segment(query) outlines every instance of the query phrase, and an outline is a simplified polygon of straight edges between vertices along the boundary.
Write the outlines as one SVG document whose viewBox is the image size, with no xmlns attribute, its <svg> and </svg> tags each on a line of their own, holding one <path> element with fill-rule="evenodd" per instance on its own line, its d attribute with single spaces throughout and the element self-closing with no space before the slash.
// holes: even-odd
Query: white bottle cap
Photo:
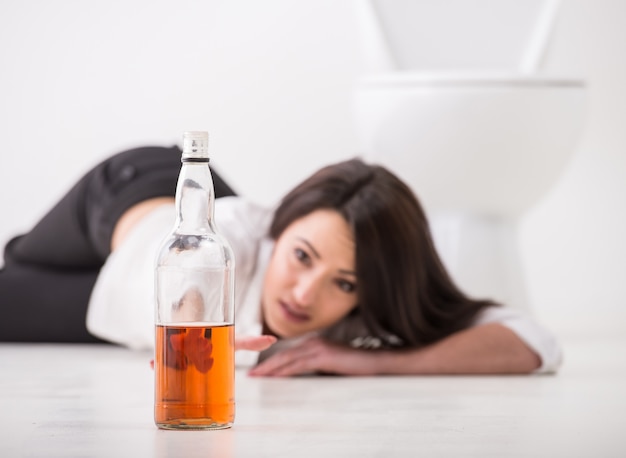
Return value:
<svg viewBox="0 0 626 458">
<path fill-rule="evenodd" d="M 197 160 L 209 162 L 208 143 L 209 143 L 208 132 L 204 131 L 186 131 L 183 136 L 183 144 L 182 161 L 190 160 L 192 161 Z"/>
</svg>

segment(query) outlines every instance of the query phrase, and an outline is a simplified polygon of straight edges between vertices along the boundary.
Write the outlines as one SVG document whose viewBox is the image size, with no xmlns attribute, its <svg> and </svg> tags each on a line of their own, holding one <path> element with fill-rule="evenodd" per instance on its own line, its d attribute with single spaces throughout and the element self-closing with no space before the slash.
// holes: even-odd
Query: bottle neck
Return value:
<svg viewBox="0 0 626 458">
<path fill-rule="evenodd" d="M 176 232 L 189 234 L 202 233 L 214 233 L 214 191 L 213 182 L 209 167 L 208 161 L 195 162 L 183 160 L 177 185 L 176 196 Z"/>
</svg>

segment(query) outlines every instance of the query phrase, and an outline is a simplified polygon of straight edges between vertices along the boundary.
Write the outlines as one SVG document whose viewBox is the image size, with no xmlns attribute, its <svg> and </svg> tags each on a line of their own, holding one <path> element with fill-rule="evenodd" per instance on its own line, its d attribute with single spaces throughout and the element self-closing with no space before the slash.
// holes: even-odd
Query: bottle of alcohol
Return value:
<svg viewBox="0 0 626 458">
<path fill-rule="evenodd" d="M 230 427 L 234 420 L 234 278 L 235 260 L 229 244 L 219 233 L 214 221 L 214 187 L 209 165 L 208 132 L 185 132 L 183 140 L 182 165 L 176 189 L 176 219 L 173 230 L 165 239 L 158 253 L 156 271 L 155 410 L 155 423 L 160 429 L 221 429 Z"/>
</svg>

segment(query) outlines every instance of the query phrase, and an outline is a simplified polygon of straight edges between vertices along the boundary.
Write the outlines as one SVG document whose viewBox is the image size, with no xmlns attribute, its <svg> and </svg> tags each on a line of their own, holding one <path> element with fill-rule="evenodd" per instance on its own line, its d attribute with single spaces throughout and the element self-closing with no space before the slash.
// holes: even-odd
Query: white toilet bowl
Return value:
<svg viewBox="0 0 626 458">
<path fill-rule="evenodd" d="M 444 262 L 459 285 L 472 296 L 490 297 L 515 307 L 525 308 L 529 306 L 518 245 L 517 230 L 520 217 L 543 197 L 556 181 L 574 152 L 583 127 L 586 111 L 586 86 L 581 79 L 547 77 L 531 71 L 543 54 L 558 2 L 548 1 L 541 16 L 523 72 L 503 73 L 469 70 L 444 73 L 393 68 L 391 43 L 383 42 L 384 35 L 372 19 L 375 9 L 367 10 L 368 44 L 377 62 L 384 62 L 379 71 L 364 75 L 356 84 L 354 95 L 354 119 L 361 154 L 370 161 L 385 165 L 399 175 L 414 189 L 430 218 L 434 237 Z M 402 4 L 393 3 L 397 16 L 402 17 Z M 376 10 L 384 8 L 385 0 L 376 0 Z M 386 15 L 386 25 L 393 25 L 392 16 Z M 412 43 L 398 43 L 410 47 Z"/>
<path fill-rule="evenodd" d="M 528 305 L 516 235 L 518 218 L 539 200 L 556 181 L 573 153 L 584 123 L 585 111 L 585 86 L 582 81 L 553 78 L 476 74 L 431 74 L 412 72 L 399 72 L 363 77 L 356 87 L 354 115 L 361 153 L 370 161 L 383 164 L 395 172 L 413 188 L 430 217 L 436 242 L 443 259 L 455 280 L 473 296 L 487 296 L 524 309 Z"/>
<path fill-rule="evenodd" d="M 538 201 L 554 183 L 575 149 L 585 118 L 585 87 L 582 81 L 553 78 L 473 74 L 457 74 L 442 75 L 413 72 L 398 72 L 363 77 L 356 87 L 354 116 L 360 148 L 369 158 L 382 161 L 410 183 L 428 208 L 478 213 L 488 216 L 518 216 Z"/>
</svg>

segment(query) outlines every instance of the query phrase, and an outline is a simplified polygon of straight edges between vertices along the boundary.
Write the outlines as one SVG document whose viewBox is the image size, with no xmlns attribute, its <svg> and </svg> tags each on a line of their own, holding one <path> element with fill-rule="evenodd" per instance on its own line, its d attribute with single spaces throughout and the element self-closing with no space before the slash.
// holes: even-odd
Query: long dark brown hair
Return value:
<svg viewBox="0 0 626 458">
<path fill-rule="evenodd" d="M 425 214 L 417 198 L 410 188 L 395 175 L 382 166 L 367 164 L 360 159 L 353 159 L 322 168 L 286 195 L 275 212 L 269 235 L 276 240 L 292 222 L 318 209 L 333 209 L 339 212 L 351 226 L 355 240 L 358 306 L 356 310 L 371 335 L 387 343 L 391 335 L 406 346 L 420 346 L 431 343 L 469 326 L 479 311 L 488 306 L 495 305 L 492 301 L 471 299 L 457 287 L 444 267 L 436 251 Z"/>
</svg>

